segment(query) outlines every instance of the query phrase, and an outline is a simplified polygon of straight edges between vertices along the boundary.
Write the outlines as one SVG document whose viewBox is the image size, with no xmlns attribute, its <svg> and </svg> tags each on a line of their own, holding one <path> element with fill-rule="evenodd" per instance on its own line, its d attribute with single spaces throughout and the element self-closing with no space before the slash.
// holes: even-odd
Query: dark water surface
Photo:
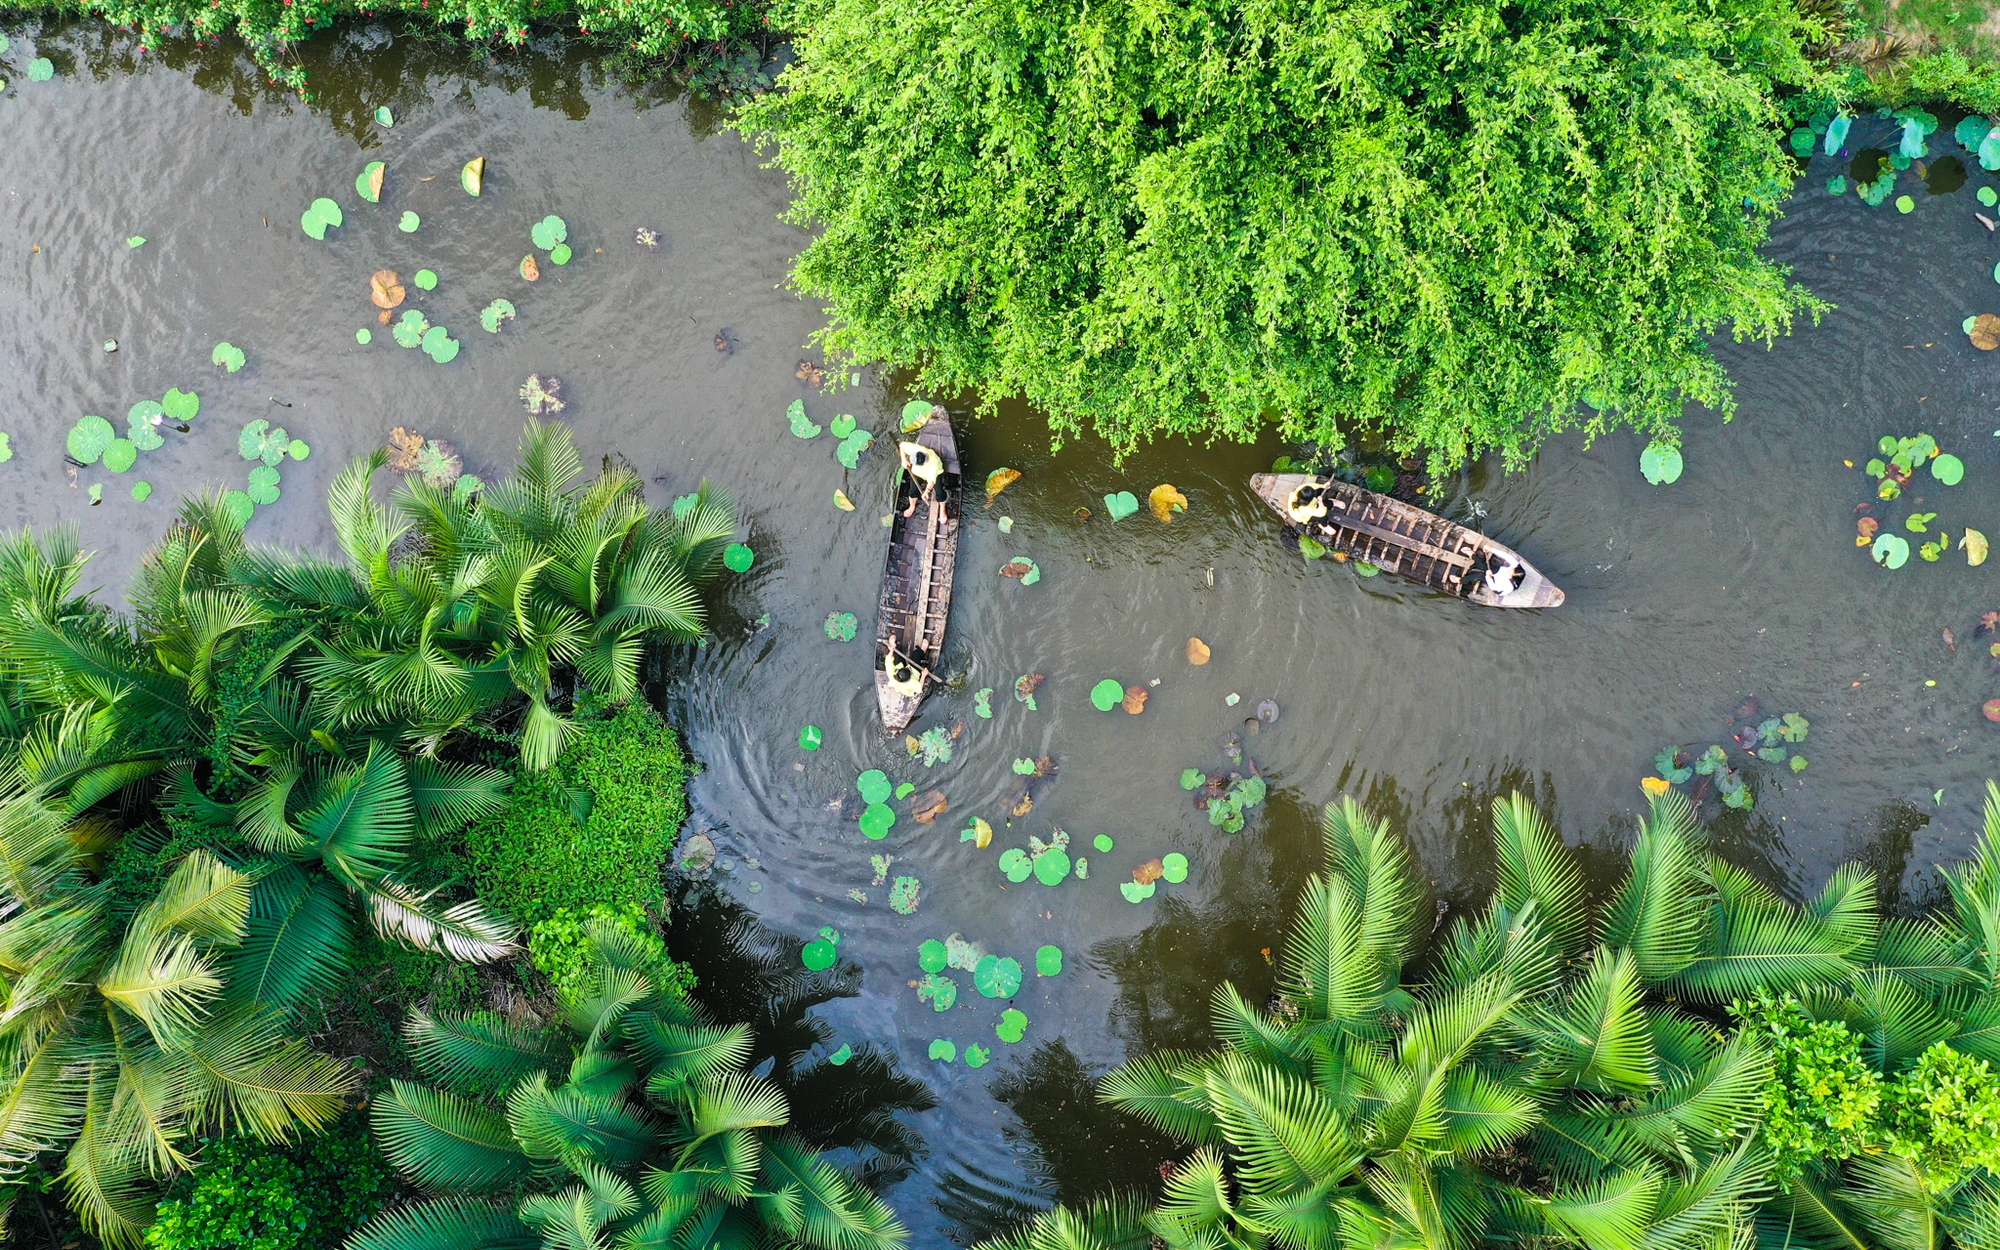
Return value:
<svg viewBox="0 0 2000 1250">
<path fill-rule="evenodd" d="M 1969 468 L 1961 487 L 1914 487 L 1943 527 L 2000 533 L 2000 357 L 1973 352 L 1959 321 L 2000 307 L 1993 238 L 1973 217 L 1985 172 L 1901 215 L 1822 190 L 1842 162 L 1817 160 L 1771 250 L 1839 309 L 1771 349 L 1723 344 L 1742 408 L 1733 425 L 1690 413 L 1684 478 L 1669 488 L 1642 481 L 1634 439 L 1560 440 L 1524 473 L 1477 465 L 1445 494 L 1444 512 L 1485 526 L 1557 579 L 1569 603 L 1539 616 L 1480 610 L 1288 552 L 1244 481 L 1285 448 L 1158 446 L 1119 466 L 1092 443 L 1050 454 L 1042 426 L 1018 407 L 960 429 L 969 474 L 1009 464 L 1026 474 L 991 510 L 968 513 L 948 654 L 957 690 L 932 697 L 917 728 L 964 723 L 951 762 L 927 770 L 875 724 L 867 652 L 893 461 L 886 437 L 906 396 L 869 370 L 847 395 L 823 397 L 794 376 L 820 312 L 781 288 L 802 233 L 777 221 L 786 187 L 699 102 L 617 86 L 586 56 L 555 46 L 490 64 L 364 28 L 309 50 L 316 104 L 274 94 L 230 51 L 148 58 L 91 26 L 37 38 L 15 27 L 0 110 L 0 422 L 17 454 L 0 468 L 0 522 L 78 525 L 115 593 L 184 490 L 244 484 L 238 429 L 266 417 L 314 446 L 250 527 L 257 541 L 330 545 L 322 497 L 334 474 L 402 424 L 454 442 L 477 474 L 503 472 L 525 416 L 514 392 L 531 371 L 561 374 L 587 460 L 629 458 L 660 504 L 707 475 L 735 490 L 758 563 L 725 584 L 715 637 L 672 683 L 673 712 L 702 762 L 694 817 L 728 864 L 682 911 L 680 931 L 738 925 L 738 950 L 702 950 L 713 994 L 765 1012 L 786 1066 L 813 1073 L 812 1118 L 864 1122 L 871 1089 L 905 1109 L 870 1131 L 921 1161 L 888 1191 L 925 1246 L 969 1239 L 1027 1207 L 1153 1176 L 1160 1145 L 1091 1101 L 1094 1075 L 1132 1052 L 1207 1042 L 1207 995 L 1225 977 L 1261 997 L 1292 894 L 1318 860 L 1310 813 L 1348 791 L 1404 829 L 1448 907 L 1480 897 L 1487 803 L 1512 787 L 1532 790 L 1572 841 L 1616 849 L 1643 803 L 1638 781 L 1664 743 L 1708 743 L 1746 695 L 1812 720 L 1805 773 L 1755 771 L 1756 808 L 1716 822 L 1724 852 L 1794 890 L 1856 854 L 1884 869 L 1890 896 L 1922 896 L 1928 866 L 1967 847 L 1999 732 L 1978 710 L 2000 687 L 1977 617 L 2000 604 L 1999 563 L 1968 570 L 1960 554 L 1886 573 L 1853 546 L 1853 509 L 1872 492 L 1857 470 L 1879 436 L 1927 431 Z M 63 434 L 86 412 L 113 418 L 173 385 L 200 391 L 196 425 L 124 476 L 63 466 Z M 955 932 L 1024 963 L 1025 1041 L 995 1040 L 1000 1009 L 960 976 L 960 1005 L 939 1016 L 910 990 L 919 942 Z M 1176 783 L 1183 768 L 1227 768 L 1226 744 L 1264 698 L 1282 715 L 1244 745 L 1273 788 L 1243 834 L 1216 832 Z M 395 346 L 368 301 L 369 272 L 434 268 L 442 284 L 410 300 L 464 343 L 448 366 Z M 869 767 L 949 795 L 949 814 L 869 843 L 854 826 L 853 778 Z M 996 856 L 1060 826 L 1092 864 L 1088 881 L 1009 886 Z M 797 397 L 819 423 L 848 411 L 885 439 L 844 472 L 829 436 L 792 438 L 783 411 Z M 528 286 L 516 273 L 533 221 L 562 215 L 577 259 Z M 1166 482 L 1189 496 L 1185 517 L 1107 522 L 1100 496 Z M 1133 906 L 1116 889 L 1135 864 L 1176 849 L 1193 861 L 1189 879 Z M 1029 816 L 1004 824 L 1014 759 L 1050 754 L 1061 767 Z M 824 925 L 840 930 L 843 964 L 824 977 L 788 979 L 798 942 Z M 1086 692 L 1104 676 L 1154 688 L 1143 716 L 1095 712 Z M 892 914 L 870 854 L 924 883 L 916 915 Z M 300 233 L 298 214 L 321 194 L 342 204 L 347 222 L 320 244 Z M 995 1050 L 981 1071 L 926 1058 L 933 1037 Z M 373 158 L 390 166 L 382 204 L 359 202 L 354 177 Z M 521 310 L 498 337 L 480 331 L 476 312 L 497 295 Z M 455 173 L 474 154 L 489 159 L 485 197 L 466 198 Z M 242 346 L 251 364 L 232 378 L 208 363 L 217 340 Z M 1031 959 L 1044 942 L 1068 953 L 1062 976 L 1036 979 Z M 861 618 L 857 642 L 831 642 L 820 624 L 840 610 Z M 1040 563 L 1035 587 L 996 576 L 1014 554 Z M 1046 674 L 1032 713 L 1008 694 L 1018 675 Z M 973 814 L 996 826 L 986 852 L 957 838 Z M 842 1042 L 864 1052 L 848 1069 L 814 1064 Z M 1191 634 L 1214 647 L 1204 669 L 1182 658 Z M 1889 124 L 1866 122 L 1851 147 L 1886 143 Z M 56 61 L 54 81 L 26 81 L 31 55 Z M 973 716 L 973 691 L 994 687 L 992 720 Z M 827 734 L 817 754 L 795 745 L 808 721 Z M 127 493 L 140 476 L 159 489 L 144 505 Z"/>
</svg>

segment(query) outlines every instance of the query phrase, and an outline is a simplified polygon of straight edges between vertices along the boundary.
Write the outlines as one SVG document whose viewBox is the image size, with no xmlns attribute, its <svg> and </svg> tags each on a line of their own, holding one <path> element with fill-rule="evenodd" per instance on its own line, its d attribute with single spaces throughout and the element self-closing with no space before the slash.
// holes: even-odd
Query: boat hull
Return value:
<svg viewBox="0 0 2000 1250">
<path fill-rule="evenodd" d="M 935 406 L 920 431 L 903 437 L 935 452 L 943 467 L 931 498 L 925 501 L 913 474 L 899 467 L 893 499 L 889 548 L 880 592 L 874 658 L 874 678 L 884 732 L 892 736 L 903 731 L 915 717 L 940 667 L 959 536 L 962 475 L 953 432 L 943 406 Z M 888 668 L 893 655 L 921 678 L 914 693 L 892 681 Z"/>
<path fill-rule="evenodd" d="M 1480 606 L 1504 608 L 1545 608 L 1563 605 L 1565 593 L 1518 553 L 1491 538 L 1399 500 L 1327 477 L 1307 474 L 1257 474 L 1251 478 L 1252 489 L 1298 533 L 1310 536 L 1340 557 L 1368 562 L 1381 570 Z M 1493 557 L 1517 566 L 1521 573 L 1504 593 L 1494 591 L 1484 574 Z"/>
</svg>

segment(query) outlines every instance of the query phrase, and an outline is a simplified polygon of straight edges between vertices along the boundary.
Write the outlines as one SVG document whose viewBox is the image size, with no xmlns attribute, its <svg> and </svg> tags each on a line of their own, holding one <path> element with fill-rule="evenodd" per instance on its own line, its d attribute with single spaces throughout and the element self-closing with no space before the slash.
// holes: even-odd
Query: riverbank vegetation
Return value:
<svg viewBox="0 0 2000 1250">
<path fill-rule="evenodd" d="M 1880 917 L 1873 874 L 1849 864 L 1803 905 L 1793 905 L 1707 849 L 1691 803 L 1676 793 L 1651 801 L 1620 885 L 1594 904 L 1578 861 L 1520 795 L 1493 805 L 1496 886 L 1488 904 L 1432 936 L 1432 914 L 1403 845 L 1351 800 L 1326 809 L 1326 869 L 1304 887 L 1272 1004 L 1259 1009 L 1225 983 L 1213 997 L 1217 1050 L 1149 1054 L 1112 1071 L 1101 1084 L 1102 1099 L 1186 1143 L 1156 1204 L 1111 1197 L 1085 1212 L 1051 1212 L 988 1250 L 1100 1250 L 1131 1245 L 1328 1246 L 1542 1244 L 1612 1248 L 1741 1245 L 1902 1249 L 1990 1246 L 2000 1226 L 2000 990 L 2000 789 L 1989 785 L 1985 833 L 1969 862 L 1945 874 L 1950 904 L 1922 920 Z"/>
</svg>

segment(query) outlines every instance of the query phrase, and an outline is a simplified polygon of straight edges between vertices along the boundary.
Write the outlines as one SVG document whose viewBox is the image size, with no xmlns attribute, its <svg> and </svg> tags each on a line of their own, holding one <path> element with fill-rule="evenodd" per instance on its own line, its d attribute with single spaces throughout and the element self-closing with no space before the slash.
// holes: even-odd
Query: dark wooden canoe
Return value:
<svg viewBox="0 0 2000 1250">
<path fill-rule="evenodd" d="M 882 724 L 890 736 L 902 732 L 915 716 L 927 690 L 937 679 L 947 622 L 958 541 L 962 487 L 960 464 L 947 412 L 942 406 L 933 406 L 924 427 L 906 439 L 936 452 L 942 467 L 930 500 L 921 498 L 921 482 L 905 467 L 899 467 L 894 495 L 889 550 L 879 598 L 874 673 Z M 891 669 L 900 669 L 906 678 L 899 689 Z"/>
<path fill-rule="evenodd" d="M 1289 530 L 1311 536 L 1330 550 L 1480 606 L 1514 608 L 1560 607 L 1565 593 L 1525 559 L 1501 543 L 1415 506 L 1332 478 L 1305 474 L 1258 474 L 1251 478 L 1252 489 L 1285 520 Z M 1496 594 L 1485 577 L 1490 556 L 1518 566 L 1510 591 Z"/>
</svg>

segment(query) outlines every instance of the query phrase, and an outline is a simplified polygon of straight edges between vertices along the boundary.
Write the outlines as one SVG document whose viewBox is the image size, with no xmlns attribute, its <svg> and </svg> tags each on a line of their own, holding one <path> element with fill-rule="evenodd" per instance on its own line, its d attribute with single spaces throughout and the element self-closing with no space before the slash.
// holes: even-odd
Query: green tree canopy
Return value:
<svg viewBox="0 0 2000 1250">
<path fill-rule="evenodd" d="M 923 386 L 1022 397 L 1048 411 L 1058 438 L 1095 430 L 1123 451 L 1162 433 L 1249 440 L 1273 420 L 1288 437 L 1341 443 L 1373 433 L 1440 466 L 1492 448 L 1517 461 L 1564 428 L 1595 434 L 1626 425 L 1668 438 L 1686 400 L 1731 412 L 1728 382 L 1704 340 L 1719 330 L 1767 341 L 1819 303 L 1756 252 L 1791 181 L 1773 92 L 1815 74 L 1800 47 L 1814 35 L 1789 0 L 1465 0 L 1095 1 L 801 0 L 797 64 L 738 118 L 745 131 L 772 139 L 796 189 L 791 218 L 820 232 L 796 263 L 795 284 L 832 305 L 828 348 L 920 369 Z"/>
</svg>

